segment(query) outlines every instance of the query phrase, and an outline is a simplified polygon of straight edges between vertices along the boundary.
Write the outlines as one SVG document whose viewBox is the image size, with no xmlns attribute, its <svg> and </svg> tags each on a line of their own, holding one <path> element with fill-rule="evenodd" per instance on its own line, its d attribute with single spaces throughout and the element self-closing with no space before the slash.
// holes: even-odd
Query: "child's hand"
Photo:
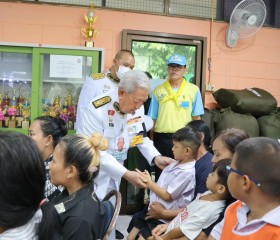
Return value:
<svg viewBox="0 0 280 240">
<path fill-rule="evenodd" d="M 168 224 L 161 224 L 157 226 L 152 230 L 153 237 L 154 236 L 159 236 L 166 232 L 167 228 L 168 228 Z"/>
<path fill-rule="evenodd" d="M 155 240 L 165 240 L 159 236 L 155 235 L 153 235 L 154 239 Z"/>
<path fill-rule="evenodd" d="M 142 176 L 143 180 L 144 181 L 148 182 L 152 181 L 151 177 L 148 171 L 146 170 L 143 172 L 139 171 L 141 170 L 136 169 L 136 173 L 137 172 Z"/>
</svg>

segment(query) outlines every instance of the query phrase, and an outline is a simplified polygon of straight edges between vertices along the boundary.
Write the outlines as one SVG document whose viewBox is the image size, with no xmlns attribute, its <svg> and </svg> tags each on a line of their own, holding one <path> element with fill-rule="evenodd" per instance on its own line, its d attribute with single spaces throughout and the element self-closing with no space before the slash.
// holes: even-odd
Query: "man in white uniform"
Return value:
<svg viewBox="0 0 280 240">
<path fill-rule="evenodd" d="M 127 50 L 120 50 L 116 55 L 114 59 L 113 58 L 113 63 L 110 69 L 105 73 L 96 73 L 91 75 L 87 77 L 80 92 L 77 110 L 76 123 L 76 129 L 78 129 L 81 123 L 82 113 L 88 102 L 97 96 L 106 92 L 111 91 L 117 87 L 121 77 L 128 71 L 134 68 L 135 62 L 134 56 L 131 51 Z"/>
<path fill-rule="evenodd" d="M 150 139 L 143 134 L 143 128 L 144 110 L 142 106 L 149 96 L 150 81 L 146 74 L 140 71 L 133 70 L 126 73 L 121 80 L 118 88 L 112 91 L 101 95 L 95 98 L 87 104 L 83 112 L 82 122 L 77 132 L 90 135 L 94 132 L 101 132 L 109 141 L 109 146 L 108 153 L 114 156 L 117 160 L 102 158 L 99 175 L 95 180 L 97 187 L 96 195 L 102 200 L 106 193 L 113 189 L 119 189 L 121 177 L 123 177 L 133 184 L 139 186 L 143 186 L 143 182 L 137 172 L 128 170 L 122 165 L 127 156 L 127 152 L 130 147 L 138 147 L 141 152 L 150 164 L 154 163 L 160 167 L 167 165 L 173 160 L 169 158 L 161 156 Z M 125 146 L 124 147 L 125 151 L 118 152 L 117 138 L 124 137 Z"/>
</svg>

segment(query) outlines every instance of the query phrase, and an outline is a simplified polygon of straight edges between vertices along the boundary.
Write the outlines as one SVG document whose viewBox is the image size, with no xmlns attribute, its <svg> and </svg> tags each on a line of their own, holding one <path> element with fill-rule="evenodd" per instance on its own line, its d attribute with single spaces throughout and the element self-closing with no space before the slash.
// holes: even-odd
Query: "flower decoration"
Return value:
<svg viewBox="0 0 280 240">
<path fill-rule="evenodd" d="M 2 110 L 0 112 L 0 120 L 5 120 L 4 114 Z"/>
<path fill-rule="evenodd" d="M 68 111 L 71 116 L 74 115 L 75 115 L 75 107 L 73 106 L 69 106 L 68 109 Z"/>
<path fill-rule="evenodd" d="M 17 115 L 17 109 L 14 107 L 9 107 L 8 110 L 8 114 L 9 116 L 13 116 Z"/>
<path fill-rule="evenodd" d="M 69 117 L 67 113 L 63 113 L 60 115 L 60 119 L 61 118 L 66 122 L 70 121 L 69 120 Z"/>
</svg>

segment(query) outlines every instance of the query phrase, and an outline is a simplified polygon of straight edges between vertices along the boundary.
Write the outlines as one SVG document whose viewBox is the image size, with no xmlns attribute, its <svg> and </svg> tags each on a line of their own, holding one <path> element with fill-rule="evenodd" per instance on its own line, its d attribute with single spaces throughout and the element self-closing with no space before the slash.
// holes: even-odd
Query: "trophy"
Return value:
<svg viewBox="0 0 280 240">
<path fill-rule="evenodd" d="M 5 125 L 5 118 L 2 105 L 2 94 L 0 94 L 0 128 L 4 127 Z"/>
<path fill-rule="evenodd" d="M 50 114 L 48 114 L 50 109 L 50 108 L 52 104 L 51 105 L 51 100 L 52 99 L 48 98 L 48 94 L 46 90 L 44 92 L 44 98 L 42 100 L 42 112 L 43 116 L 46 116 Z"/>
<path fill-rule="evenodd" d="M 82 28 L 81 31 L 82 35 L 86 37 L 87 39 L 86 43 L 85 41 L 85 46 L 88 47 L 94 47 L 94 45 L 93 38 L 97 36 L 99 31 L 93 28 L 93 24 L 96 22 L 97 18 L 97 17 L 94 16 L 94 5 L 92 4 L 87 14 L 84 14 L 85 20 L 86 21 L 88 25 L 87 28 Z"/>
<path fill-rule="evenodd" d="M 10 104 L 7 110 L 8 114 L 8 116 L 10 116 L 9 122 L 8 123 L 8 127 L 11 128 L 15 128 L 16 126 L 16 115 L 18 114 L 17 110 L 16 106 L 17 108 L 16 92 L 15 88 L 13 91 L 13 94 L 14 92 L 12 99 L 11 98 L 9 104 Z"/>
<path fill-rule="evenodd" d="M 17 123 L 17 127 L 20 128 L 21 128 L 21 126 L 23 119 L 22 113 L 23 109 L 24 97 L 22 95 L 21 86 L 20 84 L 19 91 L 19 96 L 17 98 L 17 102 L 18 116 L 16 117 Z"/>
<path fill-rule="evenodd" d="M 30 100 L 28 95 L 26 95 L 26 98 L 25 96 L 23 105 L 22 114 L 23 118 L 22 123 L 22 128 L 27 129 L 29 128 L 29 122 L 30 124 L 29 120 L 31 108 L 30 105 Z"/>
</svg>

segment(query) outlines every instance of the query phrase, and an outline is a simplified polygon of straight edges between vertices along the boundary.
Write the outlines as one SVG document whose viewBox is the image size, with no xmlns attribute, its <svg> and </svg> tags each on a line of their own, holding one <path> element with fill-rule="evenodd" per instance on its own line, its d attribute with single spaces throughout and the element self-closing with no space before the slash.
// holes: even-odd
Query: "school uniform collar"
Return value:
<svg viewBox="0 0 280 240">
<path fill-rule="evenodd" d="M 262 222 L 277 226 L 278 227 L 280 227 L 280 220 L 279 216 L 280 212 L 280 206 L 277 207 L 265 214 L 262 218 L 254 220 L 248 223 L 249 224 L 253 222 Z M 237 210 L 237 214 L 239 221 L 243 219 L 246 221 L 246 223 L 243 223 L 247 225 L 247 219 L 248 218 L 244 219 L 243 216 L 247 216 L 247 214 L 250 210 L 248 206 L 244 203 L 242 201 L 242 207 Z"/>
</svg>

